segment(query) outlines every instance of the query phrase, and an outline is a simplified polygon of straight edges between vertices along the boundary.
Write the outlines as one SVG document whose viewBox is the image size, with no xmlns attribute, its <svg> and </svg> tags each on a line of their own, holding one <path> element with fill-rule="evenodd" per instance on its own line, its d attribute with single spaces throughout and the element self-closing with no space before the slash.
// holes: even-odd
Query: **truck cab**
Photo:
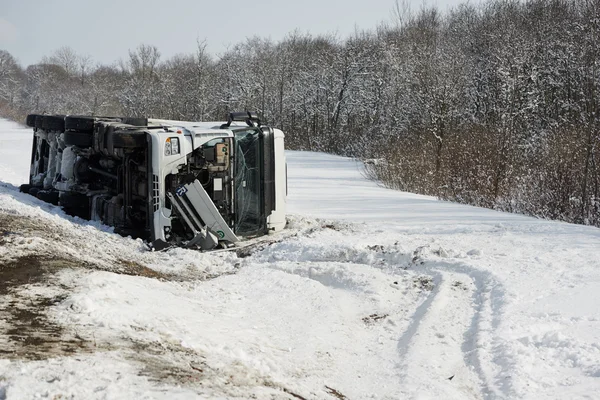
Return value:
<svg viewBox="0 0 600 400">
<path fill-rule="evenodd" d="M 230 113 L 226 122 L 196 122 L 155 119 L 76 116 L 28 116 L 27 123 L 34 128 L 34 143 L 32 151 L 30 182 L 20 189 L 41 199 L 59 204 L 70 214 L 114 226 L 116 232 L 146 239 L 156 250 L 174 245 L 199 248 L 204 250 L 232 246 L 245 239 L 279 231 L 285 227 L 285 209 L 287 186 L 283 131 L 262 125 L 255 112 Z"/>
</svg>

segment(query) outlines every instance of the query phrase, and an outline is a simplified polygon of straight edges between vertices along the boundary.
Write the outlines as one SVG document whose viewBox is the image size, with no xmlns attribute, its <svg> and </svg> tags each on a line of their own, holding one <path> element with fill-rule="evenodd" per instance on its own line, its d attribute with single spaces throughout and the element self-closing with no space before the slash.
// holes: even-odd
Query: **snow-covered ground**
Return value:
<svg viewBox="0 0 600 400">
<path fill-rule="evenodd" d="M 384 189 L 365 179 L 355 161 L 318 153 L 288 152 L 290 227 L 274 243 L 243 257 L 232 253 L 201 253 L 180 249 L 157 253 L 147 252 L 142 242 L 117 236 L 108 228 L 67 216 L 57 208 L 17 192 L 16 185 L 27 181 L 31 131 L 2 119 L 0 131 L 0 399 L 185 399 L 192 398 L 323 399 L 595 399 L 600 398 L 600 229 L 540 220 L 438 201 L 432 198 Z"/>
</svg>

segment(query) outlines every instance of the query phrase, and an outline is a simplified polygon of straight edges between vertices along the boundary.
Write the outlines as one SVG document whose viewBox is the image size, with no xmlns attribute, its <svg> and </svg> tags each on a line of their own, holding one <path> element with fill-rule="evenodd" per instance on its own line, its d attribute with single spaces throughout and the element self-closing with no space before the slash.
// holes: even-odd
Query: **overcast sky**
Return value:
<svg viewBox="0 0 600 400">
<path fill-rule="evenodd" d="M 91 56 L 96 62 L 111 63 L 127 56 L 129 49 L 134 49 L 141 44 L 156 45 L 159 49 L 164 60 L 177 53 L 190 53 L 195 50 L 197 38 L 206 41 L 208 51 L 213 55 L 218 55 L 232 45 L 254 36 L 279 40 L 295 29 L 313 34 L 336 33 L 341 37 L 349 36 L 356 29 L 373 29 L 381 22 L 390 21 L 395 0 L 297 0 L 293 1 L 241 0 L 210 1 L 194 0 L 0 0 L 0 48 L 9 51 L 24 66 L 39 62 L 42 56 L 50 55 L 61 46 L 71 46 L 78 54 Z M 458 5 L 466 0 L 428 0 L 427 5 L 436 5 L 442 10 Z M 415 11 L 423 5 L 423 0 L 406 0 Z M 470 0 L 471 4 L 477 3 L 481 0 Z"/>
</svg>

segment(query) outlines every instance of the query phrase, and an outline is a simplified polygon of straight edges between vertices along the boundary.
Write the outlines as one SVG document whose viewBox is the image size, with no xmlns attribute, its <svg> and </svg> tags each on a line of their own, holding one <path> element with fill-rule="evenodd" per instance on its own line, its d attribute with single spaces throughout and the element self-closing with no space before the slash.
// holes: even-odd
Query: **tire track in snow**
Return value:
<svg viewBox="0 0 600 400">
<path fill-rule="evenodd" d="M 402 335 L 398 341 L 398 352 L 401 358 L 405 358 L 410 349 L 411 342 L 417 333 L 420 325 L 439 292 L 442 278 L 441 274 L 435 274 L 433 280 L 434 287 L 426 297 L 424 301 L 417 307 L 411 318 L 412 321 Z"/>
<path fill-rule="evenodd" d="M 493 333 L 498 329 L 503 316 L 502 309 L 504 305 L 503 297 L 506 293 L 502 285 L 488 273 L 474 269 L 471 274 L 477 289 L 473 294 L 473 307 L 475 311 L 472 320 L 470 329 L 465 334 L 465 339 L 463 345 L 463 351 L 468 362 L 480 376 L 486 398 L 491 399 L 513 398 L 518 397 L 512 381 L 511 372 L 517 363 L 505 349 L 504 342 Z"/>
<path fill-rule="evenodd" d="M 420 337 L 430 335 L 434 331 L 452 330 L 457 324 L 456 318 L 457 310 L 448 309 L 447 304 L 440 305 L 439 297 L 447 297 L 450 279 L 462 282 L 468 282 L 470 287 L 459 309 L 463 313 L 459 323 L 461 335 L 460 346 L 463 361 L 461 368 L 469 372 L 471 382 L 478 387 L 476 398 L 492 399 L 517 397 L 510 375 L 515 362 L 505 349 L 504 344 L 494 333 L 498 328 L 503 317 L 504 298 L 507 292 L 491 273 L 463 263 L 454 263 L 447 261 L 427 260 L 415 271 L 429 273 L 439 285 L 415 312 L 412 324 L 399 340 L 399 354 L 409 360 L 411 349 L 427 348 L 429 353 L 439 350 L 440 346 L 427 346 Z M 448 319 L 438 318 L 444 309 L 453 314 Z M 457 337 L 458 331 L 454 331 L 453 339 L 458 343 Z M 461 376 L 448 375 L 453 377 L 452 382 Z"/>
<path fill-rule="evenodd" d="M 445 398 L 469 398 L 478 399 L 484 397 L 484 391 L 479 382 L 479 376 L 468 364 L 462 348 L 464 334 L 469 330 L 472 317 L 474 312 L 470 304 L 471 295 L 474 290 L 472 280 L 464 274 L 435 270 L 428 271 L 435 286 L 411 316 L 411 322 L 398 341 L 398 349 L 402 371 L 403 384 L 408 396 L 417 397 L 426 390 L 436 393 Z"/>
<path fill-rule="evenodd" d="M 324 263 L 345 263 L 350 268 L 368 265 L 393 277 L 401 274 L 417 278 L 424 273 L 430 277 L 435 287 L 418 303 L 399 303 L 398 308 L 413 307 L 404 318 L 403 331 L 397 331 L 396 347 L 403 380 L 401 388 L 406 397 L 417 397 L 423 393 L 436 392 L 443 398 L 482 398 L 489 399 L 518 397 L 509 374 L 515 363 L 504 342 L 494 334 L 503 318 L 505 290 L 492 273 L 458 260 L 453 262 L 443 250 L 432 250 L 428 245 L 420 247 L 411 255 L 396 242 L 392 245 L 358 246 L 336 243 L 336 247 L 326 246 L 320 242 L 321 231 L 299 242 L 285 241 L 256 255 L 264 262 L 291 262 L 300 263 L 287 271 L 311 278 L 305 263 Z M 332 286 L 331 282 L 315 279 L 326 285 Z"/>
</svg>

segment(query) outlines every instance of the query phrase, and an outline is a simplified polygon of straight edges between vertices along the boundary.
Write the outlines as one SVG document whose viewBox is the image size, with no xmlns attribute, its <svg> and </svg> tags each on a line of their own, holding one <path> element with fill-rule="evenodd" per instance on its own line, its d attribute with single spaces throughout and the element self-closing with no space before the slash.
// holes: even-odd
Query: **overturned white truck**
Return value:
<svg viewBox="0 0 600 400">
<path fill-rule="evenodd" d="M 284 229 L 287 182 L 283 131 L 262 125 L 254 112 L 230 113 L 227 122 L 192 122 L 139 118 L 45 115 L 28 115 L 26 122 L 34 131 L 29 183 L 21 186 L 21 190 L 48 202 L 59 205 L 69 214 L 113 226 L 117 233 L 145 239 L 157 250 L 174 245 L 210 250 L 219 247 L 230 247 L 245 239 Z"/>
</svg>

